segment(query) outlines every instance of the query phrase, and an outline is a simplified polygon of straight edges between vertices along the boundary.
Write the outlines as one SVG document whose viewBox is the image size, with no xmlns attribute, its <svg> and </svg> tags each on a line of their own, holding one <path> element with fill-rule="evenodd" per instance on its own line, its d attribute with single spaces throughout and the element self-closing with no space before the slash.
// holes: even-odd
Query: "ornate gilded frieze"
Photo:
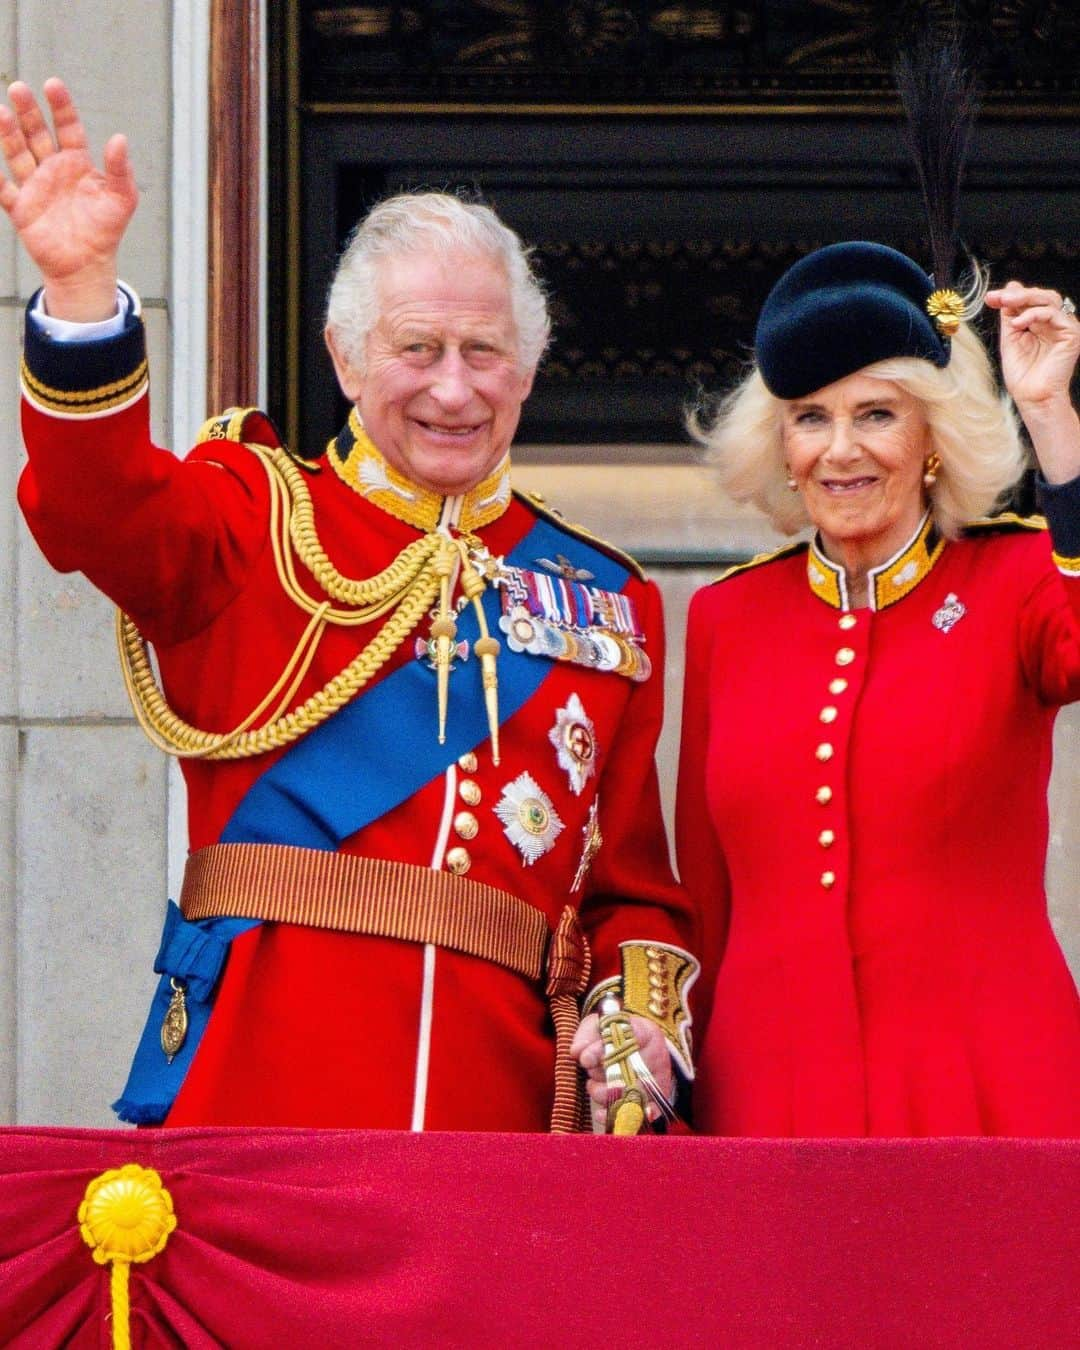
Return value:
<svg viewBox="0 0 1080 1350">
<path fill-rule="evenodd" d="M 608 244 L 540 244 L 536 251 L 539 266 L 553 294 L 554 339 L 541 371 L 541 381 L 575 383 L 612 379 L 659 380 L 691 392 L 697 385 L 715 389 L 728 383 L 745 368 L 757 315 L 764 297 L 780 274 L 806 252 L 834 239 L 832 235 L 784 243 L 741 240 L 660 241 Z M 1080 241 L 1061 238 L 1020 242 L 973 239 L 971 247 L 998 284 L 1013 276 L 1061 288 L 1074 287 L 1080 260 Z M 917 259 L 926 252 L 923 239 L 898 239 L 892 242 Z"/>
<path fill-rule="evenodd" d="M 943 27 L 955 27 L 987 78 L 987 101 L 1075 106 L 1080 99 L 1080 8 L 1074 0 L 765 0 L 706 4 L 688 0 L 658 0 L 648 3 L 613 0 L 388 0 L 354 5 L 337 0 L 301 0 L 302 95 L 307 104 L 454 103 L 558 106 L 566 104 L 811 106 L 891 99 L 890 56 L 917 16 L 930 12 Z"/>
</svg>

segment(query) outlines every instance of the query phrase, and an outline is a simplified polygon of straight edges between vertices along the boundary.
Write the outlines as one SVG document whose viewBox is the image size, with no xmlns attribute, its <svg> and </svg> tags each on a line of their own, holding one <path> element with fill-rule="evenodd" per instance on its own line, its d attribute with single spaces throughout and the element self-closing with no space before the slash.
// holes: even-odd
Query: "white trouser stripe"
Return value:
<svg viewBox="0 0 1080 1350">
<path fill-rule="evenodd" d="M 417 1052 L 415 1071 L 413 1111 L 410 1129 L 415 1132 L 424 1130 L 430 1052 L 430 1041 L 433 1012 L 436 947 L 425 943 Z M 430 866 L 441 871 L 456 803 L 457 781 L 457 765 L 450 765 L 445 774 L 444 808 Z"/>
<path fill-rule="evenodd" d="M 410 1128 L 414 1133 L 424 1130 L 428 1081 L 436 957 L 436 947 L 425 943 L 417 1051 L 415 1070 L 413 1108 Z M 457 781 L 457 765 L 452 765 L 446 770 L 443 813 L 430 864 L 433 870 L 441 871 L 456 803 Z M 439 527 L 445 528 L 456 521 L 460 514 L 462 499 L 458 497 L 448 497 L 444 499 Z M 451 579 L 451 594 L 456 585 L 458 570 L 456 566 Z"/>
</svg>

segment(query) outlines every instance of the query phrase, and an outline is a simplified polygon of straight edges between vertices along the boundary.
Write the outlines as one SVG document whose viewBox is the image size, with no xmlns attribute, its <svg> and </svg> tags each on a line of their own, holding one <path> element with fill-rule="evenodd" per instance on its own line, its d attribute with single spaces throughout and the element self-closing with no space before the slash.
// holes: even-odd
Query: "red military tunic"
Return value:
<svg viewBox="0 0 1080 1350">
<path fill-rule="evenodd" d="M 82 571 L 133 618 L 156 649 L 166 693 L 180 717 L 200 728 L 229 731 L 260 703 L 286 664 L 308 619 L 284 593 L 270 543 L 268 477 L 257 456 L 243 445 L 213 439 L 183 461 L 150 443 L 142 326 L 133 318 L 120 338 L 92 344 L 61 345 L 28 328 L 22 425 L 30 458 L 18 494 L 31 529 L 54 567 Z M 552 1101 L 553 1032 L 542 987 L 494 963 L 441 947 L 266 921 L 234 938 L 206 1030 L 166 1123 L 544 1130 Z M 577 908 L 593 953 L 593 981 L 618 973 L 620 942 L 637 939 L 683 945 L 689 925 L 687 902 L 671 871 L 659 805 L 653 754 L 662 716 L 663 633 L 658 591 L 628 564 L 624 592 L 640 622 L 654 674 L 642 683 L 602 669 L 526 655 L 512 659 L 545 663 L 540 688 L 501 725 L 501 763 L 495 766 L 487 739 L 422 783 L 405 800 L 340 843 L 341 851 L 449 870 L 516 894 L 555 923 L 567 903 Z M 510 493 L 505 465 L 464 499 L 441 499 L 396 477 L 374 451 L 359 468 L 355 423 L 305 477 L 321 542 L 334 565 L 347 577 L 369 578 L 424 532 L 413 519 L 420 508 L 468 527 L 495 559 L 510 553 L 539 521 L 538 507 Z M 234 761 L 185 760 L 191 849 L 215 843 L 255 781 L 285 750 Z M 543 834 L 539 856 L 526 856 L 495 812 L 516 780 L 527 772 L 562 823 Z M 297 705 L 341 671 L 372 637 L 372 625 L 328 628 L 292 704 Z M 435 677 L 421 732 L 387 719 L 368 755 L 371 776 L 409 750 L 406 732 L 436 737 Z M 593 759 L 570 760 L 551 735 L 570 710 L 592 735 Z M 451 727 L 456 699 L 480 696 L 479 662 L 469 659 L 452 673 Z M 596 546 L 550 519 L 570 565 Z M 586 830 L 593 807 L 603 843 L 582 880 Z M 371 683 L 416 659 L 411 634 Z M 327 782 L 326 795 L 362 790 L 363 784 Z M 299 581 L 310 594 L 320 593 L 310 573 L 298 563 Z"/>
<path fill-rule="evenodd" d="M 1080 546 L 1055 567 L 1047 534 L 1015 522 L 944 544 L 925 523 L 911 545 L 877 573 L 873 608 L 849 609 L 839 572 L 815 547 L 795 546 L 740 570 L 696 594 L 690 611 L 677 827 L 680 872 L 704 917 L 702 1001 L 713 1005 L 699 1053 L 695 1124 L 706 1132 L 772 1136 L 1005 1134 L 1066 1136 L 1080 1132 L 1080 1008 L 1072 979 L 1048 922 L 1044 883 L 1052 726 L 1059 705 L 1080 697 Z"/>
</svg>

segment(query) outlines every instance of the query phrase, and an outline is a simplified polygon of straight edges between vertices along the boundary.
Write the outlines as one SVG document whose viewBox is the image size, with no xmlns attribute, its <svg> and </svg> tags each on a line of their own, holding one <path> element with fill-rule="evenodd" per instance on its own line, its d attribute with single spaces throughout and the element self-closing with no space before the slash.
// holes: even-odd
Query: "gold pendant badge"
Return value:
<svg viewBox="0 0 1080 1350">
<path fill-rule="evenodd" d="M 186 986 L 173 976 L 170 981 L 173 992 L 160 1031 L 161 1048 L 170 1064 L 186 1040 L 189 1023 L 186 1001 Z"/>
</svg>

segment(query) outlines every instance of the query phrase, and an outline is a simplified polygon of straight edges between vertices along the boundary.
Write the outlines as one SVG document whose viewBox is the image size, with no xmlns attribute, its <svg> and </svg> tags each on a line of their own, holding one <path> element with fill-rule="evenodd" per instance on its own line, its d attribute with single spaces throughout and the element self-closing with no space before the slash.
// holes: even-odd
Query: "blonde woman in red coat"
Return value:
<svg viewBox="0 0 1080 1350">
<path fill-rule="evenodd" d="M 1014 281 L 984 297 L 998 314 L 1006 401 L 956 293 L 941 293 L 909 258 L 873 243 L 844 243 L 815 251 L 787 272 L 766 301 L 757 330 L 756 367 L 702 430 L 729 493 L 758 504 L 783 531 L 810 525 L 813 537 L 736 569 L 697 594 L 690 610 L 677 828 L 680 870 L 704 917 L 703 1021 L 695 1124 L 708 1133 L 783 1136 L 1002 1134 L 1068 1136 L 1080 1133 L 1080 1002 L 1049 923 L 1043 886 L 1052 731 L 1058 707 L 1080 697 L 1080 424 L 1068 394 L 1080 349 L 1080 324 L 1067 297 Z M 981 520 L 1023 470 L 1016 407 L 1037 456 L 1042 517 Z"/>
</svg>

